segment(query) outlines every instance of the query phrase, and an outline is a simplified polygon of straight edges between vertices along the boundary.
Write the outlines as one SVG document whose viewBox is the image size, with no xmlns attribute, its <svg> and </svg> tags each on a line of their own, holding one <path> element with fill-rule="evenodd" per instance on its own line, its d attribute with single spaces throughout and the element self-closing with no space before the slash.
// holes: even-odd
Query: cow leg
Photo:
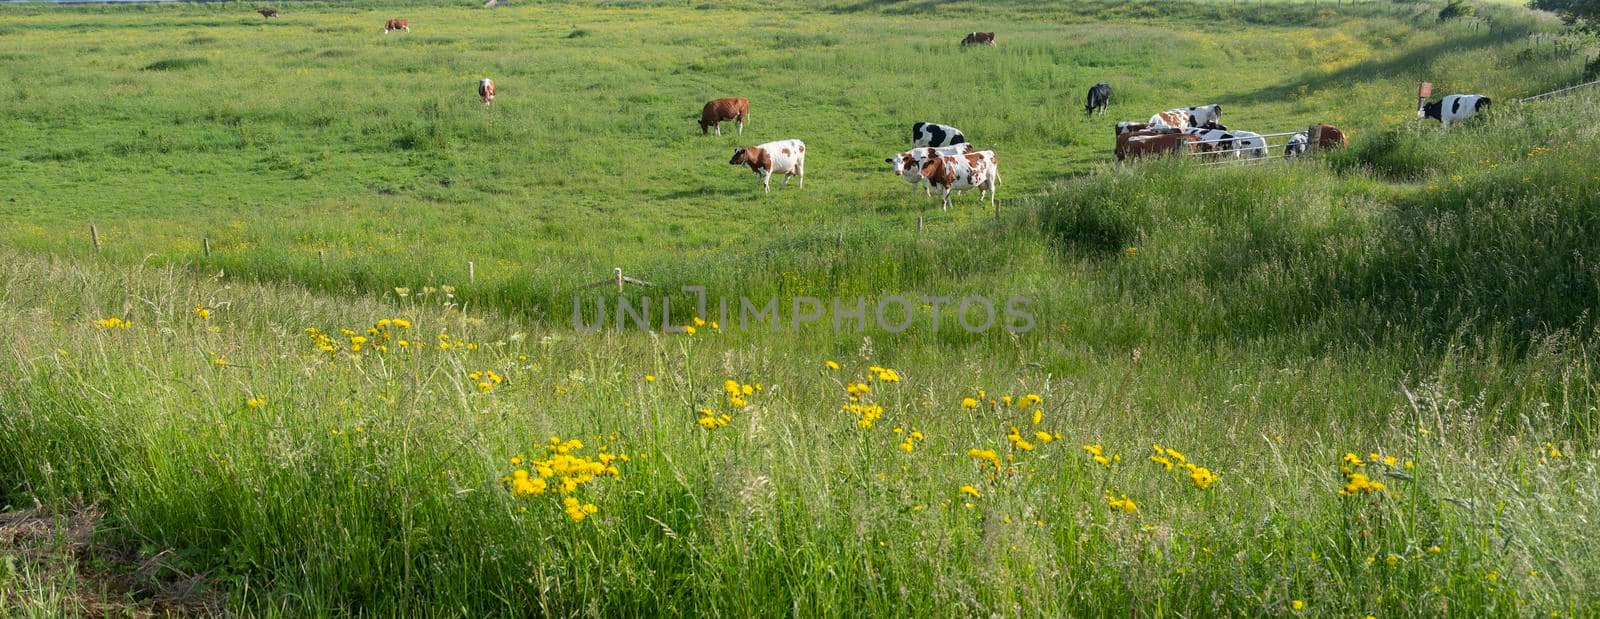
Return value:
<svg viewBox="0 0 1600 619">
<path fill-rule="evenodd" d="M 720 129 L 720 121 L 718 121 L 715 126 L 715 135 L 719 137 L 721 136 Z"/>
<path fill-rule="evenodd" d="M 771 173 L 768 171 L 762 175 L 762 180 L 764 191 L 764 193 L 770 193 L 770 179 Z"/>
<path fill-rule="evenodd" d="M 804 163 L 797 164 L 798 180 L 798 188 L 803 189 L 805 176 Z"/>
<path fill-rule="evenodd" d="M 745 123 L 745 119 L 742 115 L 737 122 L 738 135 L 742 135 L 742 130 Z"/>
<path fill-rule="evenodd" d="M 943 187 L 942 206 L 942 210 L 947 211 L 950 206 L 952 201 L 951 196 L 952 194 L 950 186 Z"/>
</svg>

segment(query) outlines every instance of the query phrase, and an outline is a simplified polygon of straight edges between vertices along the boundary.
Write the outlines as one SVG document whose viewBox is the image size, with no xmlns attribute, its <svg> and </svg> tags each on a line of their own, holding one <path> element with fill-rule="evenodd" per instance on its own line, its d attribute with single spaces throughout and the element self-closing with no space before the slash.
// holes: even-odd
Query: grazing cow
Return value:
<svg viewBox="0 0 1600 619">
<path fill-rule="evenodd" d="M 1284 152 L 1285 158 L 1293 158 L 1303 156 L 1307 153 L 1309 142 L 1309 138 L 1305 132 L 1299 132 L 1292 135 L 1286 144 Z"/>
<path fill-rule="evenodd" d="M 1203 106 L 1173 109 L 1159 113 L 1151 117 L 1149 124 L 1155 126 L 1166 126 L 1181 129 L 1196 126 L 1200 126 L 1219 121 L 1222 111 L 1220 104 L 1211 104 Z"/>
<path fill-rule="evenodd" d="M 1124 134 L 1118 137 L 1114 153 L 1119 166 L 1125 160 L 1155 155 L 1175 154 L 1181 152 L 1193 152 L 1195 137 L 1186 133 L 1167 133 L 1151 131 L 1141 131 Z"/>
<path fill-rule="evenodd" d="M 920 175 L 927 180 L 930 186 L 940 188 L 942 192 L 942 209 L 946 210 L 952 205 L 952 192 L 980 188 L 980 199 L 987 192 L 990 205 L 994 206 L 1000 178 L 997 159 L 992 151 L 979 151 L 958 155 L 942 155 L 929 158 L 921 163 Z"/>
<path fill-rule="evenodd" d="M 1426 104 L 1421 112 L 1420 117 L 1439 120 L 1447 130 L 1453 122 L 1463 121 L 1471 118 L 1480 111 L 1487 111 L 1491 104 L 1491 100 L 1487 97 L 1480 95 L 1450 95 L 1445 97 L 1440 101 Z"/>
<path fill-rule="evenodd" d="M 1106 83 L 1098 83 L 1089 89 L 1086 99 L 1086 114 L 1092 115 L 1097 111 L 1103 114 L 1107 111 L 1109 102 L 1112 92 L 1111 87 Z"/>
<path fill-rule="evenodd" d="M 748 117 L 749 102 L 745 97 L 715 99 L 706 103 L 703 108 L 699 122 L 704 136 L 714 127 L 716 136 L 720 136 L 720 122 L 726 120 L 736 121 L 738 131 L 742 136 L 742 129 Z"/>
<path fill-rule="evenodd" d="M 1337 148 L 1344 148 L 1348 146 L 1348 139 L 1345 133 L 1336 127 L 1325 124 L 1318 124 L 1319 131 L 1317 149 L 1322 150 Z"/>
<path fill-rule="evenodd" d="M 762 180 L 764 192 L 770 192 L 770 178 L 773 173 L 783 173 L 785 177 L 780 189 L 784 188 L 791 177 L 799 176 L 799 187 L 803 188 L 804 180 L 805 144 L 799 140 L 790 139 L 765 143 L 754 147 L 736 148 L 728 164 L 733 165 L 745 164 L 749 166 L 756 176 Z"/>
<path fill-rule="evenodd" d="M 995 33 L 991 32 L 971 32 L 962 40 L 961 45 L 979 45 L 977 44 L 995 46 Z"/>
<path fill-rule="evenodd" d="M 950 126 L 924 122 L 918 122 L 913 125 L 912 140 L 914 148 L 927 146 L 936 147 L 950 146 L 968 142 L 960 130 Z"/>
<path fill-rule="evenodd" d="M 261 8 L 256 11 L 260 14 L 265 18 L 272 18 L 278 16 L 278 10 L 274 8 Z"/>
<path fill-rule="evenodd" d="M 491 105 L 495 96 L 495 86 L 493 82 L 490 78 L 485 77 L 478 82 L 478 93 L 484 105 Z"/>
<path fill-rule="evenodd" d="M 384 28 L 384 33 L 386 34 L 392 31 L 399 30 L 403 30 L 409 33 L 410 32 L 408 19 L 390 19 L 386 21 Z"/>
<path fill-rule="evenodd" d="M 963 155 L 973 151 L 970 144 L 963 143 L 958 145 L 942 147 L 919 147 L 885 159 L 885 162 L 891 164 L 894 173 L 901 176 L 911 184 L 913 192 L 924 180 L 921 174 L 922 163 L 928 159 L 939 156 L 948 155 Z M 931 184 L 927 190 L 931 196 Z"/>
</svg>

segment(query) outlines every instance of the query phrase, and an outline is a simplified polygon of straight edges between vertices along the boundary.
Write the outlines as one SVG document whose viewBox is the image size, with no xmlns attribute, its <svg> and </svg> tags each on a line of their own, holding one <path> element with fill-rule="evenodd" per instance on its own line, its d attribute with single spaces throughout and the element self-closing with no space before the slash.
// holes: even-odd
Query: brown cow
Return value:
<svg viewBox="0 0 1600 619">
<path fill-rule="evenodd" d="M 1320 129 L 1317 149 L 1322 150 L 1332 148 L 1343 148 L 1348 146 L 1348 139 L 1344 132 L 1334 126 L 1325 124 L 1319 124 L 1315 126 Z"/>
<path fill-rule="evenodd" d="M 409 33 L 409 22 L 405 19 L 390 19 L 386 21 L 384 29 L 385 34 L 395 30 L 403 30 Z"/>
<path fill-rule="evenodd" d="M 274 8 L 261 8 L 256 11 L 265 18 L 272 18 L 278 16 L 278 10 Z"/>
<path fill-rule="evenodd" d="M 969 45 L 979 45 L 977 44 L 995 46 L 995 32 L 971 32 L 961 42 L 962 46 Z"/>
<path fill-rule="evenodd" d="M 742 129 L 748 117 L 749 102 L 746 98 L 740 97 L 716 99 L 708 102 L 704 105 L 699 123 L 702 129 L 703 136 L 707 134 L 711 128 L 715 128 L 715 134 L 720 136 L 720 122 L 726 120 L 733 120 L 737 122 L 738 131 L 742 136 Z"/>
<path fill-rule="evenodd" d="M 495 86 L 493 82 L 490 78 L 484 77 L 478 84 L 478 92 L 484 105 L 491 105 L 495 96 Z"/>
<path fill-rule="evenodd" d="M 1138 131 L 1118 136 L 1114 153 L 1118 165 L 1128 159 L 1135 159 L 1147 156 L 1194 152 L 1194 141 L 1199 138 L 1186 133 L 1166 133 L 1150 131 Z"/>
</svg>

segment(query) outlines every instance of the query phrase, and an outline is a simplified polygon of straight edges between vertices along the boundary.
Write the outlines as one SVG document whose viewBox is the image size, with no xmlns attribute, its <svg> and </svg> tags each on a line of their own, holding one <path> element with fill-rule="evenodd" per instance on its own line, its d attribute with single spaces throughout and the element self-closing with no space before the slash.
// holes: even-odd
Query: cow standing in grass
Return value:
<svg viewBox="0 0 1600 619">
<path fill-rule="evenodd" d="M 1450 95 L 1445 97 L 1440 101 L 1426 104 L 1423 109 L 1419 111 L 1419 117 L 1439 120 L 1444 128 L 1448 129 L 1452 123 L 1466 120 L 1471 118 L 1481 111 L 1487 111 L 1491 104 L 1491 100 L 1487 96 L 1475 95 Z"/>
<path fill-rule="evenodd" d="M 980 201 L 985 192 L 993 208 L 1000 180 L 997 159 L 992 151 L 979 151 L 958 155 L 943 155 L 932 157 L 922 162 L 920 174 L 932 187 L 941 189 L 942 195 L 941 209 L 948 210 L 952 203 L 952 192 L 978 188 L 980 192 Z"/>
<path fill-rule="evenodd" d="M 390 19 L 386 21 L 384 28 L 384 33 L 387 34 L 392 31 L 403 30 L 408 33 L 410 32 L 408 19 Z"/>
<path fill-rule="evenodd" d="M 970 45 L 984 45 L 995 46 L 995 32 L 971 32 L 962 40 L 961 45 L 965 46 Z"/>
<path fill-rule="evenodd" d="M 478 82 L 478 93 L 482 102 L 486 106 L 491 105 L 494 99 L 496 91 L 493 81 L 489 78 L 485 77 Z"/>
<path fill-rule="evenodd" d="M 966 143 L 967 140 L 962 132 L 954 127 L 926 122 L 918 122 L 913 125 L 912 136 L 913 147 L 943 147 Z"/>
<path fill-rule="evenodd" d="M 924 182 L 921 172 L 923 162 L 934 157 L 946 155 L 963 155 L 973 151 L 971 144 L 962 143 L 957 145 L 942 147 L 919 147 L 885 159 L 885 162 L 890 164 L 895 174 L 899 175 L 911 184 L 913 191 Z M 931 184 L 927 189 L 927 195 L 931 195 Z"/>
<path fill-rule="evenodd" d="M 730 165 L 748 165 L 756 176 L 762 180 L 764 192 L 770 193 L 770 177 L 775 173 L 782 173 L 786 176 L 780 189 L 784 188 L 791 177 L 799 176 L 799 187 L 803 188 L 805 171 L 804 166 L 806 147 L 802 141 L 794 139 L 770 142 L 752 147 L 736 148 L 729 162 Z"/>
<path fill-rule="evenodd" d="M 1196 137 L 1187 133 L 1154 131 L 1147 130 L 1128 133 L 1118 136 L 1114 153 L 1118 166 L 1126 160 L 1152 156 L 1193 152 Z"/>
<path fill-rule="evenodd" d="M 1214 122 L 1219 122 L 1222 112 L 1220 104 L 1207 105 L 1185 108 L 1178 108 L 1158 113 L 1150 118 L 1148 125 L 1158 127 L 1170 127 L 1178 129 L 1201 126 Z"/>
<path fill-rule="evenodd" d="M 278 10 L 274 8 L 261 8 L 256 11 L 265 18 L 273 18 L 278 16 Z"/>
<path fill-rule="evenodd" d="M 1092 115 L 1097 112 L 1104 114 L 1107 111 L 1112 90 L 1108 83 L 1098 83 L 1089 89 L 1086 99 L 1086 114 Z"/>
<path fill-rule="evenodd" d="M 735 120 L 739 135 L 742 135 L 742 129 L 748 117 L 749 101 L 745 98 L 741 97 L 716 99 L 706 103 L 703 107 L 699 123 L 704 136 L 714 127 L 716 136 L 720 136 L 720 122 L 727 120 Z"/>
</svg>

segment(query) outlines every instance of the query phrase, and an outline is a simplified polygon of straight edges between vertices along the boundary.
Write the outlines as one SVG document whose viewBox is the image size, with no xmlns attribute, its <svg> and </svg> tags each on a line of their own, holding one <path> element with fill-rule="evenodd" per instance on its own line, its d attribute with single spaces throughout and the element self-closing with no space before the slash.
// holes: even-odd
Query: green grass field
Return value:
<svg viewBox="0 0 1600 619">
<path fill-rule="evenodd" d="M 0 7 L 0 342 L 0 616 L 239 613 L 248 616 L 419 615 L 1590 616 L 1600 613 L 1596 423 L 1600 408 L 1600 169 L 1600 96 L 1588 94 L 1519 106 L 1511 100 L 1578 82 L 1584 58 L 1529 47 L 1528 35 L 1560 24 L 1513 6 L 1481 5 L 1493 29 L 1437 20 L 1438 4 L 1375 2 L 841 2 L 808 6 L 754 0 L 726 3 L 610 2 L 449 6 L 295 3 L 265 21 L 246 4 Z M 574 296 L 591 311 L 613 266 L 658 285 L 629 295 L 673 296 L 675 323 L 689 322 L 682 285 L 705 285 L 713 296 L 779 298 L 786 321 L 795 297 L 1029 296 L 1033 330 L 966 333 L 918 302 L 910 330 L 837 331 L 824 321 L 772 330 L 700 323 L 694 335 L 571 328 Z M 1168 161 L 1111 169 L 1112 123 L 1217 101 L 1229 126 L 1268 134 L 1328 121 L 1351 134 L 1352 148 L 1300 162 L 1223 168 Z M 886 169 L 919 119 L 956 125 L 1003 162 L 1000 217 L 966 193 L 945 213 Z M 808 143 L 807 187 L 763 195 L 749 172 L 726 164 L 733 147 L 787 137 Z M 1415 85 L 1493 96 L 1493 113 L 1448 131 L 1414 122 Z M 694 121 L 705 99 L 738 95 L 753 101 L 745 136 L 701 137 Z M 1083 91 L 1099 80 L 1116 88 L 1110 115 L 1085 117 Z M 969 30 L 999 32 L 997 48 L 959 49 Z M 492 109 L 478 104 L 473 85 L 488 75 L 500 88 Z M 408 17 L 412 33 L 381 34 L 387 17 Z"/>
</svg>

